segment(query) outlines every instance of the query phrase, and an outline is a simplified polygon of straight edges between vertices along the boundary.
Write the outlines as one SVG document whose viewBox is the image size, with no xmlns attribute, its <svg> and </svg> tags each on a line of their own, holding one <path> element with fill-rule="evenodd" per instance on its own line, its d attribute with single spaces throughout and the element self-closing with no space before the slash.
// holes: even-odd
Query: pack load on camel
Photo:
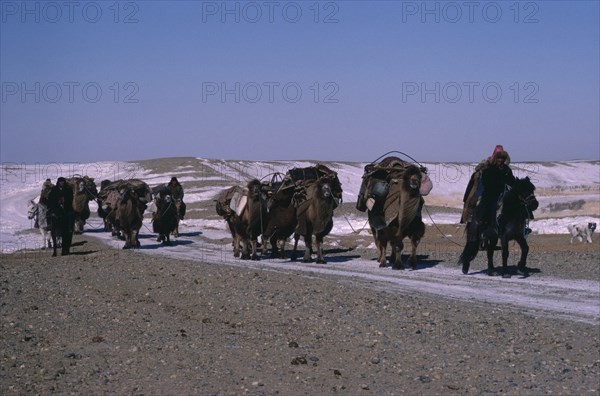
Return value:
<svg viewBox="0 0 600 396">
<path fill-rule="evenodd" d="M 89 218 L 91 213 L 89 207 L 89 202 L 98 198 L 97 188 L 93 178 L 87 176 L 75 175 L 73 177 L 68 179 L 67 181 L 74 193 L 73 206 L 75 221 L 74 234 L 81 234 L 88 218 Z"/>
<path fill-rule="evenodd" d="M 378 260 L 381 267 L 387 266 L 386 251 L 388 242 L 392 245 L 392 260 L 394 269 L 404 269 L 400 254 L 403 248 L 403 238 L 410 237 L 413 247 L 409 262 L 414 270 L 416 266 L 416 248 L 420 240 L 424 236 L 425 228 L 422 221 L 421 210 L 424 203 L 423 196 L 427 195 L 432 189 L 432 184 L 427 175 L 427 169 L 421 166 L 417 166 L 402 160 L 397 157 L 391 156 L 385 158 L 379 162 L 374 162 L 366 165 L 356 206 L 359 211 L 368 212 L 368 218 L 378 251 Z"/>
<path fill-rule="evenodd" d="M 399 196 L 402 187 L 399 182 L 403 179 L 407 170 L 415 166 L 408 162 L 404 161 L 397 157 L 390 156 L 385 158 L 378 163 L 371 163 L 365 166 L 365 170 L 362 178 L 362 182 L 357 201 L 356 208 L 360 211 L 380 214 L 378 218 L 372 217 L 377 222 L 370 225 L 378 229 L 382 228 L 389 224 L 398 214 L 398 208 L 392 205 Z M 427 169 L 421 166 L 417 168 L 420 172 L 419 191 L 420 196 L 424 196 L 428 195 L 433 186 L 431 181 L 427 175 Z M 423 205 L 419 205 L 419 214 L 422 206 Z"/>
<path fill-rule="evenodd" d="M 286 174 L 277 191 L 294 189 L 294 201 L 297 207 L 306 200 L 307 192 L 308 187 L 324 178 L 329 179 L 335 204 L 337 207 L 342 201 L 342 185 L 338 177 L 337 173 L 321 163 L 314 166 L 302 168 L 294 168 L 289 170 Z"/>
<path fill-rule="evenodd" d="M 216 212 L 226 220 L 232 236 L 232 242 L 234 253 L 234 257 L 240 257 L 245 260 L 247 259 L 260 260 L 257 251 L 257 239 L 262 233 L 267 221 L 267 197 L 271 188 L 268 183 L 263 183 L 257 179 L 253 179 L 247 183 L 246 187 L 234 186 L 220 193 L 216 200 Z"/>
<path fill-rule="evenodd" d="M 106 200 L 111 193 L 115 191 L 118 192 L 124 188 L 130 189 L 134 191 L 137 196 L 139 201 L 143 204 L 148 205 L 148 203 L 152 201 L 152 189 L 144 182 L 138 179 L 129 179 L 127 180 L 118 180 L 110 183 L 103 188 L 98 195 L 104 202 L 109 203 Z"/>
<path fill-rule="evenodd" d="M 333 211 L 342 201 L 343 192 L 341 183 L 336 172 L 321 163 L 311 167 L 301 168 L 295 168 L 288 171 L 276 195 L 280 195 L 286 191 L 294 191 L 291 200 L 295 208 L 294 247 L 291 258 L 295 260 L 297 256 L 297 245 L 301 236 L 304 240 L 306 247 L 303 258 L 303 262 L 312 262 L 312 236 L 315 235 L 316 245 L 317 263 L 326 263 L 323 256 L 322 245 L 324 237 L 329 234 L 333 226 Z M 280 240 L 284 237 L 286 233 L 280 233 Z M 269 211 L 274 211 L 272 206 Z"/>
<path fill-rule="evenodd" d="M 105 184 L 98 194 L 98 196 L 102 203 L 101 208 L 104 216 L 105 224 L 105 231 L 111 230 L 113 236 L 120 236 L 122 228 L 120 224 L 118 211 L 120 202 L 123 198 L 126 191 L 132 191 L 137 199 L 136 208 L 141 211 L 142 216 L 148 205 L 152 200 L 152 190 L 146 183 L 138 179 L 129 179 L 127 180 L 119 180 Z"/>
</svg>

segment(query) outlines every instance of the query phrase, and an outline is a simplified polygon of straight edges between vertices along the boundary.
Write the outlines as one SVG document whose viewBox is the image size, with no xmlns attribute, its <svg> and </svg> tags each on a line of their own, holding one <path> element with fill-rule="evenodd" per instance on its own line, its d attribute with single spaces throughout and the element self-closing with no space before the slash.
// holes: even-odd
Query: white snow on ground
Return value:
<svg viewBox="0 0 600 396">
<path fill-rule="evenodd" d="M 37 230 L 31 230 L 32 222 L 27 219 L 27 201 L 36 197 L 44 180 L 48 177 L 54 182 L 58 176 L 87 175 L 96 179 L 98 185 L 102 179 L 140 178 L 152 186 L 168 182 L 172 173 L 152 173 L 135 163 L 119 162 L 96 162 L 98 163 L 2 164 L 0 179 L 0 243 L 2 251 L 12 251 L 21 246 L 38 246 Z M 566 225 L 576 223 L 600 222 L 600 161 L 569 161 L 550 163 L 513 163 L 512 168 L 517 177 L 529 176 L 535 183 L 539 192 L 540 209 L 536 213 L 538 218 L 530 223 L 530 227 L 537 234 L 567 234 Z M 251 178 L 268 179 L 275 173 L 285 173 L 289 168 L 312 166 L 314 161 L 230 161 L 198 159 L 203 169 L 196 169 L 189 165 L 176 167 L 181 183 L 222 181 L 224 187 L 196 187 L 186 191 L 185 199 L 188 204 L 212 200 L 229 185 L 243 184 Z M 436 210 L 433 214 L 428 209 L 431 205 L 461 208 L 464 189 L 476 164 L 436 163 L 424 163 L 434 184 L 432 192 L 427 196 L 423 219 L 426 224 L 458 224 L 460 217 L 458 212 L 450 210 L 446 213 Z M 334 162 L 326 164 L 337 172 L 344 189 L 344 202 L 355 203 L 360 186 L 365 163 L 343 163 Z M 365 213 L 356 212 L 346 216 L 336 215 L 332 233 L 337 236 L 368 229 Z M 552 205 L 570 205 L 574 207 L 565 218 L 545 209 Z M 584 202 L 599 208 L 593 216 L 576 214 Z M 204 227 L 206 223 L 190 221 L 190 226 Z M 95 211 L 96 205 L 92 201 L 90 210 Z"/>
<path fill-rule="evenodd" d="M 150 222 L 152 206 L 148 209 L 141 233 L 142 254 L 159 254 L 174 258 L 196 260 L 217 264 L 225 264 L 312 276 L 334 276 L 342 282 L 366 284 L 370 287 L 397 292 L 415 291 L 478 303 L 496 303 L 509 304 L 521 310 L 531 310 L 544 315 L 599 324 L 600 320 L 600 281 L 572 281 L 536 277 L 504 279 L 477 274 L 466 277 L 457 271 L 437 266 L 411 271 L 394 271 L 379 268 L 372 260 L 359 257 L 331 257 L 327 266 L 289 262 L 285 260 L 240 261 L 232 256 L 230 235 L 224 221 L 212 219 L 186 219 L 180 226 L 181 236 L 169 247 L 158 244 Z M 48 177 L 54 182 L 58 176 L 87 175 L 96 178 L 97 184 L 104 179 L 140 178 L 151 185 L 168 182 L 172 174 L 154 174 L 136 164 L 119 162 L 102 162 L 90 164 L 3 164 L 0 179 L 0 251 L 10 252 L 41 247 L 41 237 L 27 218 L 27 202 L 38 195 L 43 181 Z M 530 176 L 540 191 L 541 210 L 552 204 L 568 204 L 582 200 L 598 207 L 600 187 L 600 161 L 572 161 L 546 164 L 512 164 L 516 177 Z M 195 187 L 185 192 L 187 204 L 212 200 L 227 186 L 244 183 L 251 178 L 270 178 L 274 172 L 284 173 L 290 168 L 314 165 L 308 161 L 278 161 L 266 162 L 199 160 L 205 169 L 196 172 L 187 165 L 179 178 L 182 183 L 223 181 L 223 187 Z M 458 224 L 460 214 L 451 208 L 460 208 L 464 190 L 474 166 L 466 164 L 426 164 L 435 186 L 427 198 L 423 218 L 426 224 Z M 592 215 L 577 213 L 581 208 L 575 205 L 568 217 L 558 217 L 551 210 L 529 224 L 536 234 L 567 234 L 566 225 L 574 223 L 600 222 L 600 209 Z M 369 233 L 366 214 L 355 212 L 348 215 L 335 214 L 332 238 L 326 241 L 329 247 L 341 246 L 337 237 L 354 233 L 364 239 L 359 244 L 375 250 Z M 328 163 L 338 174 L 343 185 L 345 202 L 355 202 L 365 164 Z M 101 239 L 116 249 L 120 249 L 124 243 L 101 231 L 101 219 L 92 216 L 85 228 L 88 234 Z M 431 205 L 437 206 L 435 212 L 428 209 Z M 91 204 L 91 211 L 95 211 L 97 205 Z M 450 208 L 446 213 L 440 207 Z"/>
</svg>

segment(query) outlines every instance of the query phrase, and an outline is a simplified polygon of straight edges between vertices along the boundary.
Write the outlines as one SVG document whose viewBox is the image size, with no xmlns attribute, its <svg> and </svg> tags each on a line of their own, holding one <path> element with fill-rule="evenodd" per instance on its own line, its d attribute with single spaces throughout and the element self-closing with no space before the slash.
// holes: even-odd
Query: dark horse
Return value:
<svg viewBox="0 0 600 396">
<path fill-rule="evenodd" d="M 158 234 L 157 242 L 161 242 L 166 245 L 171 245 L 170 234 L 176 230 L 179 220 L 178 211 L 175 200 L 171 194 L 170 190 L 166 188 L 162 188 L 155 196 L 155 202 L 157 210 L 152 214 L 153 227 L 153 231 Z"/>
<path fill-rule="evenodd" d="M 535 188 L 528 176 L 523 179 L 517 178 L 512 188 L 505 193 L 502 202 L 502 207 L 497 224 L 479 224 L 477 220 L 470 222 L 467 229 L 467 243 L 461 256 L 462 266 L 462 272 L 467 275 L 470 263 L 476 256 L 482 241 L 487 248 L 488 268 L 488 275 L 493 275 L 495 270 L 493 262 L 493 254 L 499 238 L 502 250 L 502 266 L 501 273 L 503 277 L 510 277 L 507 266 L 509 251 L 507 242 L 514 240 L 519 244 L 521 251 L 521 256 L 517 266 L 518 273 L 527 274 L 526 261 L 529 249 L 526 238 L 528 220 L 533 218 L 532 213 L 538 208 L 539 204 L 534 194 Z"/>
</svg>

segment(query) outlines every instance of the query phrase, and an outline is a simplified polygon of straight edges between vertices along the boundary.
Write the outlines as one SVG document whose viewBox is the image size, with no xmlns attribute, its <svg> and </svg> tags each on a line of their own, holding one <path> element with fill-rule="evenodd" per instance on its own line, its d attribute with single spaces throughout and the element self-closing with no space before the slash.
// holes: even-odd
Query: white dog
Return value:
<svg viewBox="0 0 600 396">
<path fill-rule="evenodd" d="M 592 243 L 592 235 L 597 225 L 596 223 L 588 223 L 587 226 L 583 224 L 576 224 L 567 226 L 568 230 L 571 235 L 570 243 L 572 244 L 574 238 L 578 238 L 579 242 L 583 242 L 584 237 L 588 243 Z"/>
</svg>

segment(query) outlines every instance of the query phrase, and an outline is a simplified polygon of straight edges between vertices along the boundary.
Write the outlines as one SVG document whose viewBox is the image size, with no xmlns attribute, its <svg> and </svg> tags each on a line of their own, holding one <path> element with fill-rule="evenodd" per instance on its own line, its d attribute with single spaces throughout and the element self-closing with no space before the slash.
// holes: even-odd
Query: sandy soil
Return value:
<svg viewBox="0 0 600 396">
<path fill-rule="evenodd" d="M 472 275 L 462 276 L 455 264 L 462 240 L 462 230 L 452 226 L 441 226 L 441 233 L 430 227 L 420 250 L 419 270 L 399 272 L 377 268 L 374 250 L 358 247 L 357 236 L 341 238 L 342 248 L 330 249 L 326 266 L 286 263 L 229 261 L 217 262 L 178 259 L 137 251 L 123 251 L 108 247 L 90 234 L 76 237 L 73 256 L 51 258 L 49 252 L 29 251 L 1 255 L 1 268 L 0 394 L 132 394 L 271 395 L 492 394 L 564 394 L 597 395 L 600 391 L 600 301 L 599 242 L 569 245 L 567 235 L 531 236 L 530 278 L 488 280 L 478 273 L 487 267 L 482 253 L 472 265 Z M 573 297 L 571 292 L 582 291 L 581 304 L 592 310 L 583 315 L 566 315 L 562 308 L 543 307 L 546 301 L 559 303 Z M 511 306 L 512 291 L 531 291 L 539 306 Z M 432 294 L 432 289 L 442 285 L 453 286 L 451 292 L 461 287 L 461 281 L 472 297 Z M 477 297 L 489 289 L 498 290 L 496 301 Z M 352 267 L 354 261 L 362 260 L 368 268 Z M 200 244 L 200 236 L 186 239 Z M 390 285 L 383 278 L 399 279 Z"/>
</svg>

